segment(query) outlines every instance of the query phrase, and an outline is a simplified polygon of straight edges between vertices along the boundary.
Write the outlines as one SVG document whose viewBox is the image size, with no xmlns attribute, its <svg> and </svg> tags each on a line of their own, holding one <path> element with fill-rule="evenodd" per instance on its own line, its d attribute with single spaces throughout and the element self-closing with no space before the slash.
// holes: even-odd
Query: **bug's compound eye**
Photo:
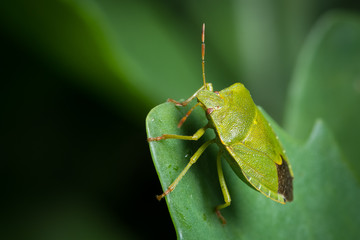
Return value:
<svg viewBox="0 0 360 240">
<path fill-rule="evenodd" d="M 216 110 L 218 110 L 222 108 L 220 106 L 216 106 L 213 108 L 208 108 L 206 109 L 206 113 L 209 115 L 215 111 Z"/>
<path fill-rule="evenodd" d="M 207 108 L 206 111 L 206 112 L 209 116 L 214 110 L 214 108 Z"/>
</svg>

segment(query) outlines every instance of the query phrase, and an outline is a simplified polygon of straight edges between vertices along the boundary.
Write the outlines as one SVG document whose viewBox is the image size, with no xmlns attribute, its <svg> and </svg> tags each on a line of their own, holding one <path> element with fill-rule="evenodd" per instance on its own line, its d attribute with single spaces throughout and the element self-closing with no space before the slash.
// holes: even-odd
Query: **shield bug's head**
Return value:
<svg viewBox="0 0 360 240">
<path fill-rule="evenodd" d="M 255 106 L 253 103 L 251 96 L 248 90 L 244 86 L 244 85 L 240 83 L 236 83 L 231 86 L 219 92 L 210 90 L 204 90 L 199 92 L 197 96 L 198 100 L 205 108 L 205 110 L 211 109 L 216 110 L 221 110 L 223 107 L 229 109 L 239 108 L 238 111 L 244 113 L 249 110 L 253 110 Z M 213 110 L 208 110 L 211 111 Z"/>
<path fill-rule="evenodd" d="M 204 91 L 199 92 L 197 96 L 198 100 L 204 107 L 204 109 L 209 115 L 212 111 L 221 109 L 224 105 L 224 99 L 221 98 L 218 92 L 215 92 L 207 90 L 202 90 Z"/>
</svg>

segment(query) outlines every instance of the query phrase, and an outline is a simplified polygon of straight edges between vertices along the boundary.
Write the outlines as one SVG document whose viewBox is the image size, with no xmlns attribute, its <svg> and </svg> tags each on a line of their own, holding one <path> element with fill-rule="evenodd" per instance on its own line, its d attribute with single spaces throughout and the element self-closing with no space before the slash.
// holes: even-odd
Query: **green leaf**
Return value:
<svg viewBox="0 0 360 240">
<path fill-rule="evenodd" d="M 216 205 L 223 203 L 223 199 L 218 180 L 216 166 L 216 147 L 206 151 L 180 182 L 173 192 L 165 198 L 179 239 L 323 239 L 356 238 L 359 232 L 360 216 L 357 211 L 360 194 L 360 189 L 347 166 L 343 161 L 338 147 L 331 133 L 323 122 L 318 121 L 306 143 L 302 144 L 295 141 L 283 132 L 264 111 L 266 117 L 272 124 L 286 150 L 294 171 L 294 201 L 285 205 L 274 202 L 246 185 L 231 170 L 227 163 L 223 162 L 225 178 L 232 198 L 232 204 L 222 212 L 228 223 L 223 227 L 213 210 Z M 170 139 L 157 142 L 150 142 L 150 147 L 154 163 L 163 189 L 167 188 L 183 169 L 192 155 L 204 140 L 197 142 Z M 148 137 L 159 136 L 164 133 L 191 135 L 200 127 L 206 124 L 206 119 L 201 109 L 193 113 L 181 129 L 176 128 L 178 122 L 187 110 L 169 103 L 164 103 L 152 109 L 146 120 L 146 126 Z M 215 136 L 210 134 L 204 138 Z"/>
<path fill-rule="evenodd" d="M 360 130 L 360 111 L 359 111 L 360 99 L 360 16 L 342 12 L 333 12 L 326 15 L 317 23 L 306 42 L 299 59 L 290 91 L 286 114 L 286 128 L 292 136 L 304 140 L 309 133 L 313 124 L 316 119 L 321 118 L 332 130 L 343 152 L 349 161 L 360 180 L 359 142 Z"/>
</svg>

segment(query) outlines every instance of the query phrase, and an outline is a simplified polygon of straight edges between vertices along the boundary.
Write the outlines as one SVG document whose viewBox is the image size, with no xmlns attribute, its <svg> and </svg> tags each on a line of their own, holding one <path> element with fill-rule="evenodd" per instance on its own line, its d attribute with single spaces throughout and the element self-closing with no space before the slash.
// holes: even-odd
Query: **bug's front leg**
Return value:
<svg viewBox="0 0 360 240">
<path fill-rule="evenodd" d="M 217 167 L 219 179 L 220 184 L 221 188 L 224 198 L 225 203 L 220 205 L 216 206 L 215 211 L 217 215 L 224 225 L 226 222 L 225 218 L 221 215 L 220 210 L 229 206 L 231 202 L 231 198 L 227 187 L 226 184 L 222 168 L 221 159 L 221 157 L 222 151 L 220 150 L 217 156 Z"/>
<path fill-rule="evenodd" d="M 177 106 L 185 106 L 191 102 L 198 94 L 200 91 L 204 90 L 206 86 L 202 86 L 201 88 L 196 91 L 193 95 L 184 101 L 183 102 L 179 102 L 173 99 L 170 99 L 170 98 L 166 101 L 174 103 Z"/>
<path fill-rule="evenodd" d="M 186 114 L 179 122 L 177 127 L 180 128 L 182 125 L 190 115 L 194 109 L 198 106 L 203 105 L 199 102 L 191 108 Z"/>
</svg>

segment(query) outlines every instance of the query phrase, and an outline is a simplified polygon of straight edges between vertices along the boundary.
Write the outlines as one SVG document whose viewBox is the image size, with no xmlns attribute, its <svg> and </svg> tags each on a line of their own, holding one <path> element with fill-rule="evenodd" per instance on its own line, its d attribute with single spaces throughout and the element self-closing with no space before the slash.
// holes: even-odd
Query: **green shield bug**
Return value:
<svg viewBox="0 0 360 240">
<path fill-rule="evenodd" d="M 193 136 L 188 136 L 169 134 L 164 134 L 160 136 L 148 138 L 148 142 L 169 139 L 197 140 L 202 136 L 209 127 L 214 130 L 216 137 L 204 143 L 195 153 L 190 159 L 188 164 L 168 188 L 162 194 L 157 196 L 158 201 L 174 190 L 176 186 L 189 169 L 198 159 L 208 146 L 213 143 L 217 144 L 219 148 L 217 159 L 217 168 L 219 180 L 225 203 L 216 206 L 215 212 L 224 225 L 226 222 L 219 210 L 229 206 L 231 201 L 230 195 L 226 185 L 221 163 L 222 156 L 226 159 L 235 173 L 246 183 L 253 188 L 273 200 L 283 204 L 293 200 L 293 173 L 286 154 L 272 128 L 253 101 L 248 90 L 240 83 L 236 83 L 229 87 L 218 92 L 213 90 L 212 84 L 205 81 L 205 24 L 203 24 L 201 37 L 202 39 L 201 49 L 202 55 L 202 70 L 203 86 L 189 98 L 182 102 L 178 102 L 172 99 L 167 100 L 178 106 L 185 106 L 190 103 L 193 99 L 197 98 L 198 103 L 194 105 L 180 121 L 178 127 L 183 124 L 194 109 L 199 106 L 205 111 L 208 122 L 205 127 L 200 128 Z"/>
</svg>

